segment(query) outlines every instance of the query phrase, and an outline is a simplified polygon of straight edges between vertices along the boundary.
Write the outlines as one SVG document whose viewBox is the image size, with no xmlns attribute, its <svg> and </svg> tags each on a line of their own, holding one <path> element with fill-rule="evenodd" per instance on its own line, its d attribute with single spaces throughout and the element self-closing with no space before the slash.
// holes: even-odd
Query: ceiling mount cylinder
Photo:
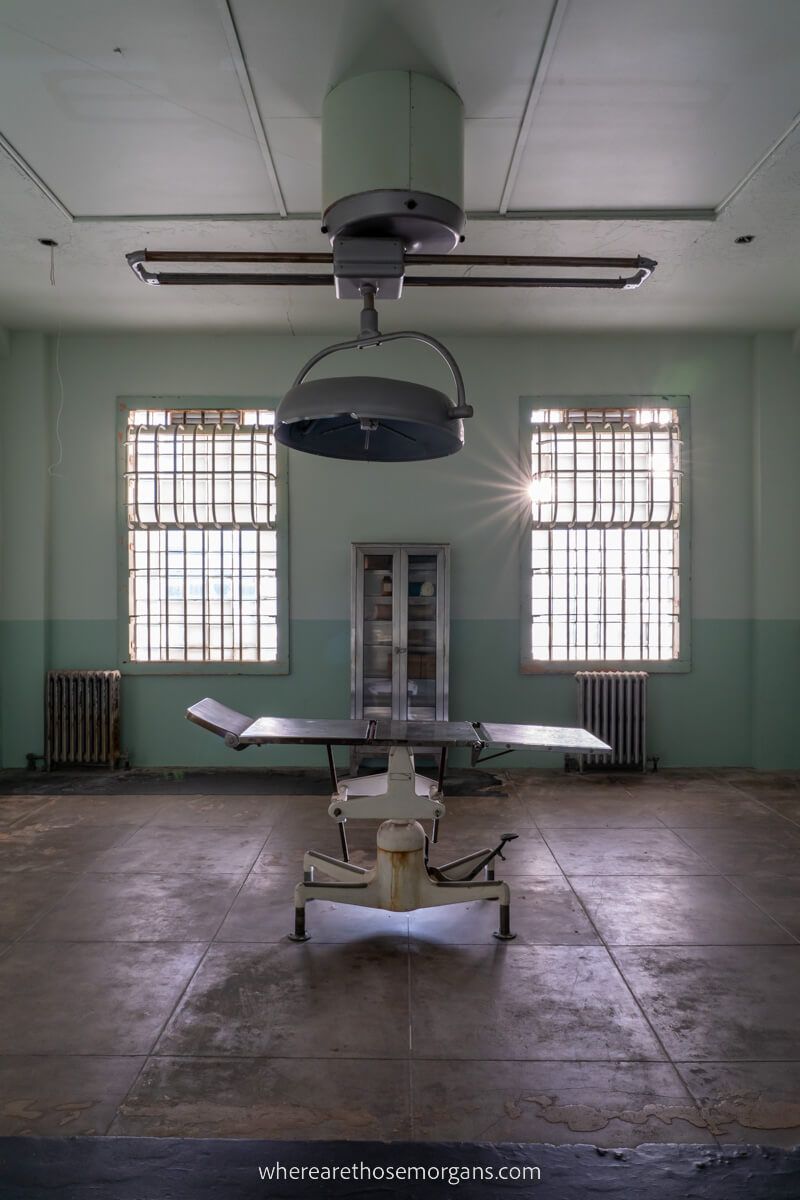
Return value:
<svg viewBox="0 0 800 1200">
<path fill-rule="evenodd" d="M 389 70 L 360 75 L 337 84 L 324 100 L 322 119 L 322 149 L 323 230 L 332 240 L 346 236 L 398 238 L 408 253 L 450 253 L 462 238 L 465 221 L 463 202 L 463 105 L 457 94 L 438 80 L 411 71 Z"/>
</svg>

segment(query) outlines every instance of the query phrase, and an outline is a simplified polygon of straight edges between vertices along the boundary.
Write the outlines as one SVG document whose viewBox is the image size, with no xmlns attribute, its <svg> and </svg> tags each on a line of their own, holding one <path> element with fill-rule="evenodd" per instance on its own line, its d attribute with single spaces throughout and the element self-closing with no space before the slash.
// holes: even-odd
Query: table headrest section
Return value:
<svg viewBox="0 0 800 1200">
<path fill-rule="evenodd" d="M 210 698 L 205 698 L 187 709 L 186 718 L 191 721 L 221 737 L 236 740 L 253 723 L 253 718 L 225 706 Z"/>
</svg>

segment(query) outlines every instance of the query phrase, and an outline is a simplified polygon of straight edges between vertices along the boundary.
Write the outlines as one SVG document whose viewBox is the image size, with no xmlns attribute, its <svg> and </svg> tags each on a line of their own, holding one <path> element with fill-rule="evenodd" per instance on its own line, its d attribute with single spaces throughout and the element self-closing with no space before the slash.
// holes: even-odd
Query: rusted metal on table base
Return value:
<svg viewBox="0 0 800 1200">
<path fill-rule="evenodd" d="M 499 901 L 500 925 L 494 936 L 503 942 L 515 938 L 510 926 L 510 890 L 507 883 L 489 878 L 479 880 L 474 877 L 500 850 L 481 851 L 440 868 L 430 868 L 427 859 L 427 839 L 417 819 L 390 819 L 382 822 L 377 833 L 377 853 L 375 866 L 368 870 L 334 860 L 315 851 L 306 851 L 303 862 L 303 880 L 295 888 L 295 918 L 293 931 L 287 936 L 293 941 L 308 940 L 305 918 L 305 904 L 317 899 L 393 912 L 410 912 L 421 909 L 480 900 Z M 318 866 L 329 879 L 316 881 L 315 872 Z"/>
</svg>

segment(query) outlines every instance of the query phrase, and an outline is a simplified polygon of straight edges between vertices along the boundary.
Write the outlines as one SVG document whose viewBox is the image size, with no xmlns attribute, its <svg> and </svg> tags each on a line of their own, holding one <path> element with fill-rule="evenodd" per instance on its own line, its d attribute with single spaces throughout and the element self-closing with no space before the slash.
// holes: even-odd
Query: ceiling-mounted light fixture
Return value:
<svg viewBox="0 0 800 1200">
<path fill-rule="evenodd" d="M 373 289 L 366 287 L 362 290 L 363 304 L 359 337 L 322 349 L 305 364 L 276 411 L 275 434 L 278 441 L 294 449 L 339 459 L 387 462 L 425 460 L 448 456 L 460 450 L 464 442 L 463 419 L 473 416 L 473 408 L 466 403 L 462 376 L 457 363 L 442 342 L 422 332 L 402 331 L 383 335 L 378 328 Z M 445 393 L 425 385 L 390 378 L 363 376 L 334 377 L 309 381 L 305 379 L 316 363 L 338 351 L 371 347 L 403 339 L 417 340 L 431 347 L 445 360 L 451 372 L 456 392 L 455 404 Z"/>
<path fill-rule="evenodd" d="M 440 81 L 411 71 L 377 71 L 340 82 L 325 97 L 322 116 L 322 231 L 330 240 L 332 253 L 292 251 L 135 251 L 126 257 L 138 279 L 150 285 L 328 286 L 333 282 L 338 299 L 363 299 L 359 337 L 324 348 L 303 367 L 276 413 L 276 438 L 288 446 L 319 455 L 352 460 L 407 461 L 438 458 L 457 452 L 463 444 L 463 419 L 472 415 L 458 366 L 445 346 L 428 334 L 411 331 L 380 333 L 374 300 L 400 300 L 404 286 L 476 288 L 570 288 L 636 290 L 649 278 L 657 264 L 647 257 L 608 257 L 450 254 L 464 240 L 463 161 L 463 105 L 456 92 Z M 307 381 L 307 375 L 319 361 L 340 350 L 372 347 L 402 339 L 418 340 L 434 349 L 447 363 L 455 383 L 456 401 L 427 385 L 385 378 L 356 376 Z M 541 267 L 582 271 L 616 268 L 634 272 L 623 276 L 596 275 L 432 274 L 406 274 L 407 267 L 443 265 L 514 268 Z M 166 262 L 228 264 L 332 264 L 332 272 L 150 271 L 145 264 Z"/>
<path fill-rule="evenodd" d="M 435 459 L 456 453 L 464 445 L 463 418 L 472 416 L 459 367 L 445 346 L 429 334 L 412 331 L 380 333 L 374 298 L 399 299 L 402 293 L 405 255 L 423 252 L 449 253 L 460 241 L 465 221 L 463 206 L 463 108 L 460 98 L 443 83 L 408 71 L 382 71 L 346 80 L 328 93 L 323 106 L 323 231 L 331 238 L 336 296 L 343 299 L 363 299 L 359 336 L 319 351 L 302 369 L 276 412 L 276 438 L 288 446 L 326 457 L 384 462 Z M 442 392 L 423 384 L 387 378 L 355 376 L 305 381 L 311 368 L 337 351 L 368 348 L 404 339 L 419 341 L 433 348 L 448 364 L 456 389 L 455 403 Z"/>
</svg>

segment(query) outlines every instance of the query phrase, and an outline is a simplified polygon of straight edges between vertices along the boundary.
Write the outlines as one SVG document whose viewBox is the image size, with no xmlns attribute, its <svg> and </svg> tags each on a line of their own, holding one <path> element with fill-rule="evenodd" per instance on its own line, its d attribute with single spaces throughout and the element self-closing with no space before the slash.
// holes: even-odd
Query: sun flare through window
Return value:
<svg viewBox="0 0 800 1200">
<path fill-rule="evenodd" d="M 637 407 L 537 408 L 530 413 L 531 610 L 531 659 L 534 664 L 668 662 L 680 658 L 680 543 L 683 453 L 679 409 L 650 402 Z"/>
<path fill-rule="evenodd" d="M 272 663 L 278 658 L 278 585 L 277 542 L 278 500 L 273 412 L 266 410 L 214 409 L 132 409 L 128 417 L 125 451 L 125 483 L 128 548 L 128 637 L 130 662 L 169 663 Z"/>
</svg>

